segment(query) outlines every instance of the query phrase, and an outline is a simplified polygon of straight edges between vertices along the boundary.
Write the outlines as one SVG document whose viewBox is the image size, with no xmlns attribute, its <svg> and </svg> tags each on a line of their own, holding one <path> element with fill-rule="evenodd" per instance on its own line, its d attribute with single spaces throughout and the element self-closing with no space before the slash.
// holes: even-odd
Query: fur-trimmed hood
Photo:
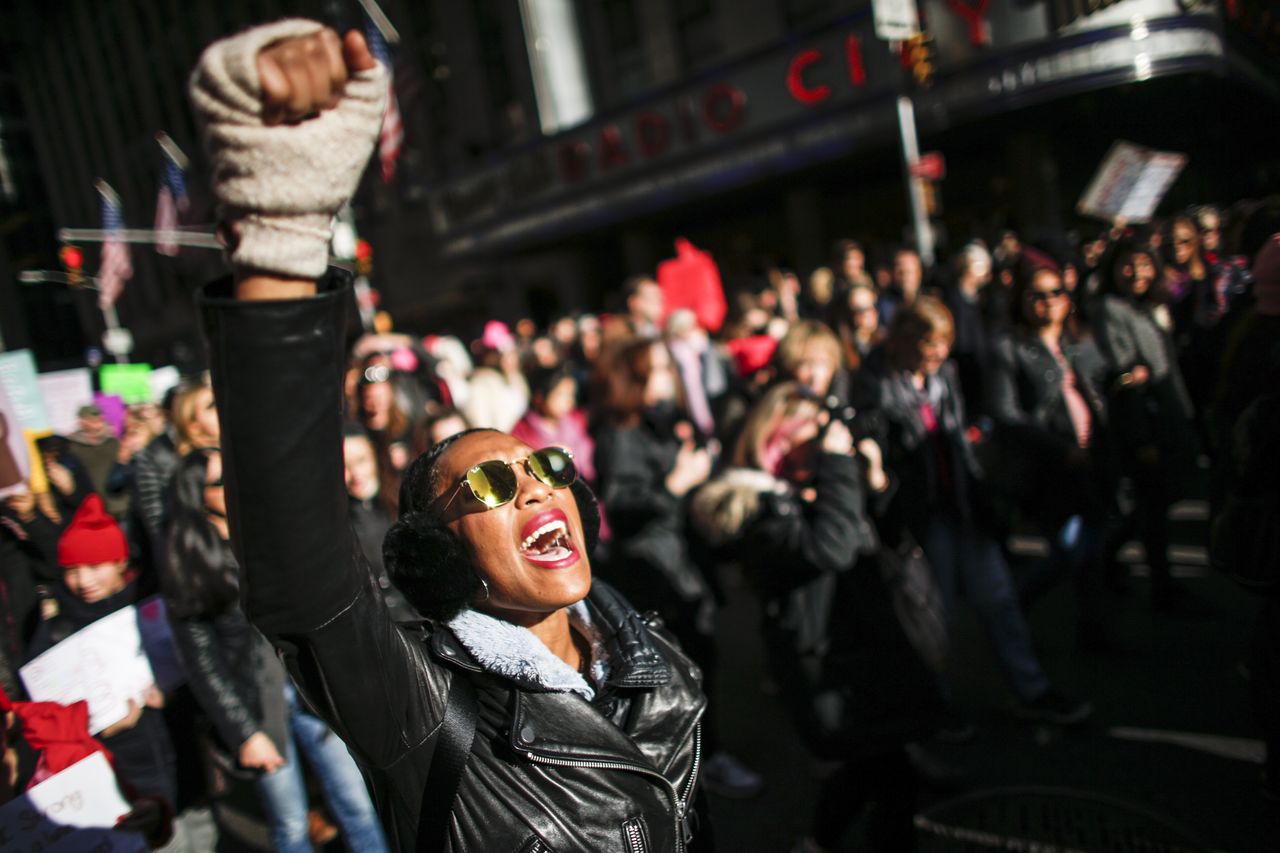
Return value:
<svg viewBox="0 0 1280 853">
<path fill-rule="evenodd" d="M 718 547 L 738 537 L 746 527 L 761 512 L 761 499 L 764 494 L 787 495 L 793 490 L 787 482 L 758 469 L 736 467 L 727 469 L 700 488 L 693 498 L 690 507 L 692 522 L 699 533 L 711 546 Z"/>
</svg>

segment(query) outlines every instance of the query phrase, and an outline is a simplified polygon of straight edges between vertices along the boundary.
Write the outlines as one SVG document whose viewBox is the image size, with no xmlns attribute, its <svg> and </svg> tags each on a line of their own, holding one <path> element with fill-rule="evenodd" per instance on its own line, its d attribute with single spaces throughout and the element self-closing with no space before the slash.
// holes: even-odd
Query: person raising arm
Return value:
<svg viewBox="0 0 1280 853">
<path fill-rule="evenodd" d="M 699 760 L 699 721 L 705 707 L 700 674 L 662 629 L 640 618 L 618 594 L 591 578 L 590 552 L 598 525 L 592 494 L 576 480 L 572 456 L 557 447 L 537 450 L 495 430 L 474 430 L 448 440 L 413 462 L 405 474 L 400 516 L 383 546 L 389 575 L 426 620 L 420 627 L 394 624 L 347 527 L 342 463 L 341 374 L 347 284 L 342 273 L 326 271 L 331 217 L 353 192 L 377 137 L 387 79 L 357 32 L 341 37 L 311 21 L 289 20 L 251 30 L 208 47 L 191 81 L 191 97 L 202 124 L 235 275 L 203 292 L 202 313 L 222 431 L 225 488 L 232 541 L 242 570 L 243 611 L 277 648 L 309 703 L 346 742 L 366 773 L 392 849 L 609 851 L 684 850 L 689 839 Z M 436 828 L 428 797 L 443 719 L 472 695 L 475 732 L 441 826 Z"/>
</svg>

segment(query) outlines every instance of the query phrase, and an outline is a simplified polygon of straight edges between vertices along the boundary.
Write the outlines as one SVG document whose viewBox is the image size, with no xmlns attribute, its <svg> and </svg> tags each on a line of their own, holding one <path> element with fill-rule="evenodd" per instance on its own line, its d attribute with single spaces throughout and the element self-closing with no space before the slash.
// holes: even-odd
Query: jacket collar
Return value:
<svg viewBox="0 0 1280 853">
<path fill-rule="evenodd" d="M 598 636 L 607 665 L 602 673 L 604 683 L 613 687 L 642 688 L 663 685 L 670 682 L 672 675 L 669 662 L 655 644 L 643 620 L 618 593 L 602 581 L 595 580 L 589 595 L 580 605 Z M 517 656 L 499 655 L 477 648 L 482 641 L 480 634 L 469 635 L 469 641 L 460 639 L 452 621 L 446 625 L 440 625 L 431 633 L 430 648 L 437 657 L 469 670 L 477 672 L 487 671 L 511 680 L 524 689 L 541 692 L 574 689 L 568 686 L 555 686 L 541 678 L 548 673 Z M 462 629 L 465 634 L 472 625 L 468 625 Z M 498 657 L 505 658 L 499 665 Z M 547 656 L 553 656 L 542 647 Z"/>
<path fill-rule="evenodd" d="M 488 672 L 511 680 L 528 689 L 556 692 L 575 692 L 590 701 L 595 695 L 595 688 L 584 676 L 555 655 L 531 632 L 525 628 L 471 609 L 466 609 L 447 622 L 448 628 L 473 658 Z M 584 603 L 580 602 L 568 607 L 571 626 L 589 640 L 592 652 L 590 667 L 591 680 L 596 683 L 604 682 L 609 664 L 609 657 L 601 635 Z"/>
</svg>

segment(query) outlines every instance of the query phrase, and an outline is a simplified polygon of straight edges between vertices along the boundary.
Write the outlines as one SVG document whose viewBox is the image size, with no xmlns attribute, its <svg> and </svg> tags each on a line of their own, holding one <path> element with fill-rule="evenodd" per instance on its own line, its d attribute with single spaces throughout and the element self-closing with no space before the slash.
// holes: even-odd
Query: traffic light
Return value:
<svg viewBox="0 0 1280 853">
<path fill-rule="evenodd" d="M 355 255 L 357 275 L 368 276 L 372 270 L 372 256 L 373 254 L 371 245 L 366 239 L 360 239 L 356 241 Z"/>
<path fill-rule="evenodd" d="M 935 70 L 934 65 L 935 58 L 933 37 L 927 33 L 920 32 L 903 43 L 904 64 L 910 68 L 913 81 L 918 87 L 925 88 L 930 87 Z"/>
<path fill-rule="evenodd" d="M 82 250 L 72 244 L 64 244 L 58 254 L 65 269 L 69 283 L 75 285 L 82 284 L 84 280 L 83 271 L 84 256 Z"/>
</svg>

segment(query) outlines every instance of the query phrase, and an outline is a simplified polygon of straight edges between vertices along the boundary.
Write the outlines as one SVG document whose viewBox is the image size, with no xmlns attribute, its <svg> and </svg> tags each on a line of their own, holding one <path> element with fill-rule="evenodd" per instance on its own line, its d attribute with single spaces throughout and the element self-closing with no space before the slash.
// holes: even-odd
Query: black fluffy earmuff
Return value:
<svg viewBox="0 0 1280 853">
<path fill-rule="evenodd" d="M 410 512 L 405 514 L 390 528 L 383 542 L 383 558 L 390 579 L 423 617 L 444 621 L 453 617 L 481 592 L 481 583 L 465 544 L 459 536 L 443 525 L 436 515 L 423 512 Z"/>
<path fill-rule="evenodd" d="M 407 512 L 391 526 L 383 542 L 383 557 L 389 578 L 423 617 L 441 621 L 451 619 L 470 602 L 483 597 L 479 575 L 463 540 L 443 524 L 436 514 L 425 512 Z M 600 517 L 598 501 L 588 486 L 579 479 L 570 486 L 583 526 L 586 554 L 593 554 L 599 541 Z"/>
</svg>

